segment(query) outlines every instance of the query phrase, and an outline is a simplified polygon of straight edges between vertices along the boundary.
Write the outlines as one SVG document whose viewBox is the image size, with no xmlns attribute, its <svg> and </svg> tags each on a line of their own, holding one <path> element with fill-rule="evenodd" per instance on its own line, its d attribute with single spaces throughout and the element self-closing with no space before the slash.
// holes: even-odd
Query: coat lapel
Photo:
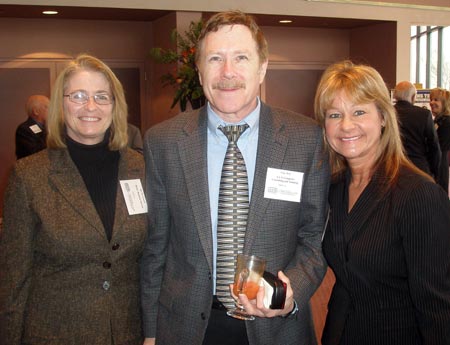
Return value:
<svg viewBox="0 0 450 345">
<path fill-rule="evenodd" d="M 367 220 L 376 209 L 380 202 L 385 197 L 382 193 L 384 180 L 385 180 L 379 170 L 374 174 L 370 182 L 364 190 L 348 215 L 347 222 L 344 231 L 345 244 L 346 242 L 348 244 L 352 237 L 364 228 Z M 346 192 L 348 194 L 348 187 Z"/>
<path fill-rule="evenodd" d="M 126 205 L 124 196 L 120 185 L 120 181 L 125 180 L 137 179 L 141 180 L 142 185 L 144 189 L 145 184 L 142 178 L 142 171 L 139 166 L 133 163 L 134 161 L 129 159 L 126 148 L 120 151 L 119 169 L 118 176 L 118 181 L 116 199 L 116 205 L 115 216 L 112 235 L 113 239 L 123 227 L 123 224 L 128 220 L 129 216 L 128 209 Z"/>
<path fill-rule="evenodd" d="M 200 239 L 202 245 L 211 271 L 213 270 L 213 261 L 212 263 L 213 251 L 212 234 L 208 186 L 207 167 L 207 112 L 205 106 L 199 111 L 198 116 L 193 116 L 186 124 L 183 129 L 185 137 L 178 142 L 178 149 L 183 172 L 186 182 L 188 193 Z"/>
<path fill-rule="evenodd" d="M 254 180 L 249 213 L 244 252 L 251 253 L 251 249 L 254 242 L 257 237 L 263 219 L 271 199 L 264 198 L 264 191 L 265 187 L 267 170 L 269 167 L 276 168 L 281 168 L 285 157 L 288 139 L 283 133 L 283 124 L 280 117 L 273 113 L 271 109 L 262 102 L 259 123 L 259 131 L 257 155 Z"/>
<path fill-rule="evenodd" d="M 49 182 L 51 184 L 56 188 L 63 197 L 83 219 L 99 232 L 101 236 L 106 238 L 104 227 L 86 188 L 84 182 L 75 165 L 70 157 L 67 149 L 58 149 L 56 150 L 48 150 L 50 163 Z"/>
</svg>

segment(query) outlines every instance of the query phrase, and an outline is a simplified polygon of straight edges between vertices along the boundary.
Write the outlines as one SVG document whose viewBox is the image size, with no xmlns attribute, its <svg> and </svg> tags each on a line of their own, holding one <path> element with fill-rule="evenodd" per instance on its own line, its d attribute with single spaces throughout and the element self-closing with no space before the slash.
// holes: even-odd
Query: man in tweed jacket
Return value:
<svg viewBox="0 0 450 345">
<path fill-rule="evenodd" d="M 149 235 L 142 260 L 141 285 L 144 320 L 145 344 L 220 344 L 283 345 L 316 343 L 309 303 L 310 298 L 320 283 L 325 272 L 325 266 L 321 251 L 321 239 L 324 226 L 328 183 L 328 166 L 322 154 L 322 133 L 313 121 L 299 114 L 270 107 L 259 100 L 257 95 L 265 74 L 268 62 L 267 42 L 251 17 L 237 11 L 216 14 L 206 23 L 197 48 L 197 64 L 202 85 L 209 104 L 197 111 L 183 113 L 150 129 L 146 134 L 144 142 L 149 208 Z M 250 206 L 243 253 L 260 256 L 267 260 L 266 270 L 278 275 L 288 286 L 285 307 L 279 310 L 265 309 L 262 303 L 264 289 L 260 289 L 256 300 L 250 301 L 242 294 L 239 299 L 248 314 L 256 316 L 256 321 L 242 321 L 230 318 L 214 301 L 216 265 L 215 265 L 218 195 L 220 172 L 228 141 L 217 127 L 221 125 L 246 123 L 249 127 L 239 139 L 238 144 L 246 163 L 249 180 Z M 277 185 L 267 171 L 296 175 L 288 193 L 296 196 L 294 201 L 283 194 L 265 195 L 265 187 Z"/>
</svg>

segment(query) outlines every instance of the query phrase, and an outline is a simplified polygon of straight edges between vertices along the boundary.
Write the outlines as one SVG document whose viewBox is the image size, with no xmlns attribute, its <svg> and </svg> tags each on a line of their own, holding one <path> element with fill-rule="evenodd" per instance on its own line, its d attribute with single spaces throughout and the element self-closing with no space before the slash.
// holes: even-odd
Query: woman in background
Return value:
<svg viewBox="0 0 450 345">
<path fill-rule="evenodd" d="M 435 88 L 430 91 L 430 105 L 433 115 L 441 151 L 442 152 L 441 161 L 438 172 L 437 183 L 442 186 L 447 193 L 449 193 L 449 166 L 448 155 L 450 148 L 450 92 L 440 88 Z"/>
<path fill-rule="evenodd" d="M 345 61 L 331 66 L 324 73 L 318 87 L 315 99 L 315 116 L 324 130 L 325 146 L 329 152 L 332 172 L 332 182 L 329 195 L 330 215 L 323 242 L 324 255 L 337 278 L 329 302 L 327 319 L 322 338 L 322 344 L 389 345 L 450 344 L 450 203 L 446 194 L 433 180 L 404 157 L 395 112 L 389 97 L 389 93 L 381 76 L 373 68 Z"/>
<path fill-rule="evenodd" d="M 122 86 L 108 66 L 92 56 L 81 55 L 69 64 L 58 77 L 53 88 L 48 118 L 48 149 L 17 162 L 9 179 L 5 197 L 3 234 L 0 243 L 0 345 L 40 344 L 69 345 L 142 344 L 139 290 L 139 261 L 146 236 L 146 214 L 137 214 L 127 207 L 119 182 L 131 184 L 130 180 L 142 180 L 144 175 L 143 156 L 127 147 L 127 108 Z"/>
</svg>

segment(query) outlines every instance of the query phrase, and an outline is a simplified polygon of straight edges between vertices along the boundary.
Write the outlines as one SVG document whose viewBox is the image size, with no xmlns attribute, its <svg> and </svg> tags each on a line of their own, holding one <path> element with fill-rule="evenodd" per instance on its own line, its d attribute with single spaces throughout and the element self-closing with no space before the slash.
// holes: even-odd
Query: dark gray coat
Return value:
<svg viewBox="0 0 450 345">
<path fill-rule="evenodd" d="M 143 258 L 142 273 L 142 287 L 144 330 L 147 337 L 156 337 L 157 344 L 174 345 L 181 338 L 184 344 L 194 345 L 202 343 L 211 310 L 212 297 L 213 247 L 207 176 L 207 113 L 205 107 L 198 111 L 185 113 L 152 128 L 146 133 L 144 145 L 149 203 L 149 235 Z M 296 320 L 278 318 L 266 319 L 261 318 L 246 323 L 250 345 L 299 344 L 315 344 L 315 339 L 309 303 L 310 298 L 322 280 L 325 270 L 321 247 L 329 179 L 328 165 L 323 160 L 322 133 L 318 126 L 309 118 L 285 110 L 273 109 L 262 103 L 261 108 L 257 160 L 244 251 L 267 259 L 267 270 L 273 272 L 283 270 L 290 279 L 300 312 Z M 297 203 L 263 198 L 268 167 L 304 172 L 301 202 Z"/>
</svg>

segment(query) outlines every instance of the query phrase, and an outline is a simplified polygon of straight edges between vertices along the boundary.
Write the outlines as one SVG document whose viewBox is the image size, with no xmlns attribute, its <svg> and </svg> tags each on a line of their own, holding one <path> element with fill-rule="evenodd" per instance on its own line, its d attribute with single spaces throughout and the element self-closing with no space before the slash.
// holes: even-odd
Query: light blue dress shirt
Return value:
<svg viewBox="0 0 450 345">
<path fill-rule="evenodd" d="M 213 251 L 213 293 L 215 294 L 216 270 L 217 236 L 218 201 L 221 175 L 222 167 L 228 144 L 228 140 L 221 130 L 218 129 L 219 125 L 225 126 L 227 125 L 248 124 L 249 128 L 241 135 L 237 143 L 246 164 L 248 179 L 249 196 L 251 200 L 253 182 L 255 170 L 258 141 L 260 109 L 261 105 L 258 97 L 256 107 L 248 116 L 238 123 L 227 123 L 214 112 L 208 102 L 207 108 L 208 118 L 207 145 L 208 184 L 209 190 L 210 208 L 212 225 Z"/>
</svg>

